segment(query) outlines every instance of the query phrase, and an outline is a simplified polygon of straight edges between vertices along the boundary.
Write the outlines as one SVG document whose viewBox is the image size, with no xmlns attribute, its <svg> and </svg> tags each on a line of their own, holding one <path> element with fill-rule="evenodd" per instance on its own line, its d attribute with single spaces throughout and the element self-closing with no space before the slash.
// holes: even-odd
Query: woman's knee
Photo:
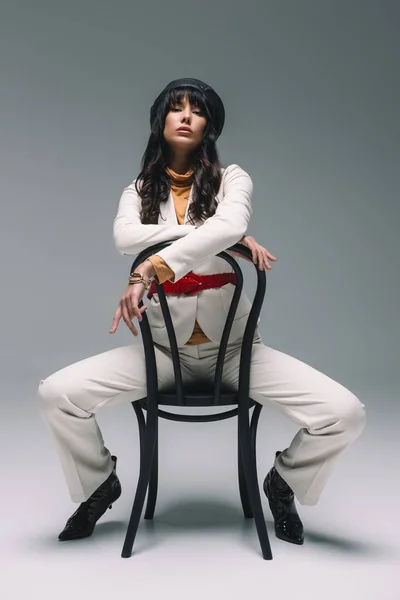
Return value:
<svg viewBox="0 0 400 600">
<path fill-rule="evenodd" d="M 60 410 L 64 413 L 82 417 L 87 417 L 91 414 L 83 408 L 78 405 L 79 391 L 75 382 L 69 380 L 62 376 L 57 372 L 43 380 L 41 380 L 38 389 L 38 394 L 39 409 L 41 413 L 49 415 Z"/>
<path fill-rule="evenodd" d="M 65 384 L 56 372 L 45 379 L 40 381 L 37 393 L 39 404 L 42 410 L 45 410 L 58 407 L 63 403 L 65 398 L 69 394 Z"/>
<path fill-rule="evenodd" d="M 365 406 L 354 393 L 346 389 L 342 393 L 340 401 L 335 403 L 335 418 L 341 422 L 347 430 L 354 432 L 354 434 L 359 434 L 364 429 L 366 421 L 366 413 Z"/>
</svg>

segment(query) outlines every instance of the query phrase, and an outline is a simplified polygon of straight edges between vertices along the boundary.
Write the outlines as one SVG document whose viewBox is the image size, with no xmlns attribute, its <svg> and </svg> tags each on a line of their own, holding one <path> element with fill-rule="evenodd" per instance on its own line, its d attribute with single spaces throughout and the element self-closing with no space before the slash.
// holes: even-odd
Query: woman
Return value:
<svg viewBox="0 0 400 600">
<path fill-rule="evenodd" d="M 184 382 L 212 381 L 223 326 L 234 288 L 233 269 L 216 254 L 240 241 L 252 249 L 253 259 L 261 269 L 271 267 L 269 260 L 277 259 L 246 234 L 251 214 L 252 181 L 248 174 L 237 164 L 222 168 L 215 144 L 224 126 L 224 107 L 218 94 L 208 85 L 196 78 L 171 81 L 155 100 L 150 112 L 151 133 L 142 163 L 142 170 L 136 180 L 123 191 L 114 223 L 115 244 L 121 254 L 134 255 L 160 241 L 175 240 L 170 245 L 138 266 L 123 294 L 113 320 L 110 333 L 115 333 L 122 319 L 136 337 L 139 333 L 132 321 L 146 310 L 154 338 L 160 389 L 174 382 L 170 350 L 153 279 L 164 284 L 179 347 Z M 259 403 L 275 406 L 301 427 L 289 446 L 276 454 L 274 464 L 264 480 L 264 487 L 274 519 L 276 536 L 295 545 L 304 543 L 304 530 L 295 505 L 295 497 L 303 505 L 316 504 L 338 458 L 344 449 L 360 435 L 365 421 L 364 406 L 352 392 L 310 366 L 286 354 L 264 345 L 257 327 L 251 360 L 250 396 Z M 116 459 L 105 446 L 94 415 L 100 408 L 140 399 L 146 395 L 145 363 L 141 344 L 132 344 L 85 359 L 60 370 L 41 382 L 38 391 L 42 415 L 53 433 L 72 500 L 81 503 L 59 535 L 61 541 L 91 536 L 97 521 L 121 494 L 121 486 L 115 471 Z M 250 304 L 242 293 L 229 340 L 223 376 L 227 384 L 237 384 L 241 342 Z M 150 306 L 137 307 L 147 290 Z"/>
</svg>

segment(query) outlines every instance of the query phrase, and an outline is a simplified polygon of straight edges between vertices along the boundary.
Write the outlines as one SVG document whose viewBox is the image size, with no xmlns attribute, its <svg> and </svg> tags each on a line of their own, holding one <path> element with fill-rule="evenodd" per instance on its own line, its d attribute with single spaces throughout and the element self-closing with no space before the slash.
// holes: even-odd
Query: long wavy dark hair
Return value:
<svg viewBox="0 0 400 600">
<path fill-rule="evenodd" d="M 141 163 L 141 170 L 135 182 L 135 188 L 141 200 L 141 223 L 146 224 L 157 224 L 161 205 L 168 200 L 170 189 L 169 179 L 165 171 L 170 150 L 163 134 L 166 116 L 172 106 L 181 102 L 186 94 L 190 104 L 199 108 L 202 113 L 206 116 L 207 122 L 202 141 L 192 156 L 193 182 L 193 200 L 189 206 L 188 215 L 189 222 L 193 224 L 195 218 L 200 220 L 208 218 L 214 214 L 217 206 L 216 197 L 221 181 L 221 165 L 216 146 L 217 135 L 212 123 L 210 112 L 203 96 L 198 90 L 190 87 L 181 86 L 167 92 L 158 109 L 157 115 Z"/>
</svg>

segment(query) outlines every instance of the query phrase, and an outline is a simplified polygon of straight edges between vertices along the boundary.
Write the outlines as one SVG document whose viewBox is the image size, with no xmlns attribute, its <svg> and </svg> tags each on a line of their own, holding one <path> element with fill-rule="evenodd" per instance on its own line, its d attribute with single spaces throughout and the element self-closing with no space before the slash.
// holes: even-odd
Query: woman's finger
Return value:
<svg viewBox="0 0 400 600">
<path fill-rule="evenodd" d="M 244 236 L 240 242 L 240 243 L 246 247 L 251 251 L 252 255 L 252 259 L 251 259 L 254 264 L 256 264 L 258 259 L 257 250 L 257 246 L 259 246 L 254 237 L 250 236 Z M 246 260 L 250 261 L 251 260 L 246 258 Z"/>
<path fill-rule="evenodd" d="M 253 259 L 254 264 L 258 264 L 258 267 L 261 271 L 264 267 L 264 259 L 263 252 L 264 248 L 254 240 L 255 241 L 251 243 L 251 247 Z"/>
<path fill-rule="evenodd" d="M 258 267 L 261 271 L 265 268 L 270 269 L 272 268 L 269 263 L 268 258 L 268 253 L 266 249 L 258 244 L 257 251 L 258 263 Z"/>
<path fill-rule="evenodd" d="M 244 245 L 249 249 L 251 250 L 252 254 L 252 259 L 253 263 L 256 263 L 258 258 L 257 253 L 257 247 L 258 245 L 254 239 L 250 237 L 246 239 L 246 241 L 242 244 Z"/>
<path fill-rule="evenodd" d="M 135 317 L 139 320 L 137 321 L 142 321 L 142 314 L 147 308 L 147 306 L 143 304 L 140 308 L 135 304 L 135 300 L 131 295 L 130 300 L 130 310 L 131 320 Z"/>
<path fill-rule="evenodd" d="M 272 266 L 270 264 L 268 259 L 269 255 L 265 248 L 263 250 L 263 258 L 265 265 L 267 269 L 272 269 Z"/>
<path fill-rule="evenodd" d="M 136 317 L 140 322 L 141 319 L 140 313 L 139 311 L 136 302 L 136 300 L 133 295 L 129 295 L 126 300 L 129 312 L 130 321 L 132 321 L 132 319 Z"/>
<path fill-rule="evenodd" d="M 129 295 L 130 301 L 131 312 L 132 318 L 135 317 L 140 321 L 142 320 L 141 311 L 138 306 L 143 296 L 144 289 L 141 285 L 140 288 L 135 287 L 135 286 L 131 286 Z"/>
<path fill-rule="evenodd" d="M 252 262 L 257 265 L 258 262 L 258 266 L 261 270 L 263 267 L 263 258 L 261 252 L 262 247 L 253 239 L 255 238 L 251 238 L 246 240 L 245 246 L 246 246 L 251 250 L 252 254 Z"/>
<path fill-rule="evenodd" d="M 122 298 L 121 301 L 121 306 L 122 316 L 124 320 L 125 323 L 132 333 L 136 336 L 138 335 L 138 331 L 137 330 L 133 324 L 130 316 L 126 298 Z"/>
<path fill-rule="evenodd" d="M 263 270 L 264 268 L 264 264 L 265 260 L 264 259 L 263 249 L 261 246 L 258 251 L 258 265 L 260 270 Z"/>
<path fill-rule="evenodd" d="M 118 307 L 115 314 L 113 319 L 111 328 L 109 332 L 109 333 L 113 333 L 117 330 L 121 317 L 121 310 L 119 305 Z"/>
</svg>

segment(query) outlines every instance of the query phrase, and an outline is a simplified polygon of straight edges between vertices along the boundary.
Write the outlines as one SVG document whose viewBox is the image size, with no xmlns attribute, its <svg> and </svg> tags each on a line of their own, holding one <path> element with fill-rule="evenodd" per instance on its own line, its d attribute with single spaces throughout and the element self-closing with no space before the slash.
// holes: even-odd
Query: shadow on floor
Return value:
<svg viewBox="0 0 400 600">
<path fill-rule="evenodd" d="M 176 502 L 155 510 L 154 520 L 144 520 L 142 515 L 138 532 L 133 549 L 133 554 L 139 554 L 153 547 L 157 547 L 172 537 L 178 536 L 217 535 L 224 535 L 231 536 L 253 551 L 260 552 L 260 548 L 254 520 L 244 518 L 243 513 L 240 506 L 230 505 L 217 498 L 212 499 L 208 496 L 204 498 L 186 499 Z M 393 557 L 396 552 L 393 548 L 383 546 L 370 540 L 334 534 L 306 526 L 305 531 L 305 545 L 323 550 L 332 551 L 351 556 L 380 558 L 387 557 Z M 273 519 L 267 517 L 266 521 L 272 552 L 278 543 L 296 547 L 275 537 Z M 99 523 L 96 530 L 99 535 L 109 535 L 111 523 Z M 128 522 L 128 517 L 122 528 L 122 535 L 124 539 Z"/>
<path fill-rule="evenodd" d="M 217 535 L 231 537 L 234 544 L 241 544 L 252 552 L 260 553 L 258 537 L 253 519 L 245 519 L 240 506 L 230 505 L 220 499 L 207 497 L 203 498 L 197 497 L 193 499 L 187 498 L 156 509 L 153 520 L 144 520 L 142 515 L 132 554 L 137 555 L 159 546 L 176 536 L 210 536 Z M 383 546 L 368 540 L 357 539 L 351 536 L 338 535 L 315 529 L 307 525 L 305 529 L 305 545 L 319 549 L 351 556 L 368 557 L 393 557 L 397 552 L 392 548 Z M 110 511 L 107 511 L 108 520 L 99 521 L 92 536 L 86 539 L 60 543 L 57 539 L 57 534 L 50 537 L 46 535 L 35 539 L 36 550 L 40 546 L 46 548 L 60 546 L 90 545 L 105 540 L 121 543 L 121 550 L 125 536 L 130 513 L 130 507 L 124 520 L 110 520 Z M 267 517 L 266 522 L 273 554 L 278 543 L 293 546 L 275 537 L 273 520 Z"/>
</svg>

